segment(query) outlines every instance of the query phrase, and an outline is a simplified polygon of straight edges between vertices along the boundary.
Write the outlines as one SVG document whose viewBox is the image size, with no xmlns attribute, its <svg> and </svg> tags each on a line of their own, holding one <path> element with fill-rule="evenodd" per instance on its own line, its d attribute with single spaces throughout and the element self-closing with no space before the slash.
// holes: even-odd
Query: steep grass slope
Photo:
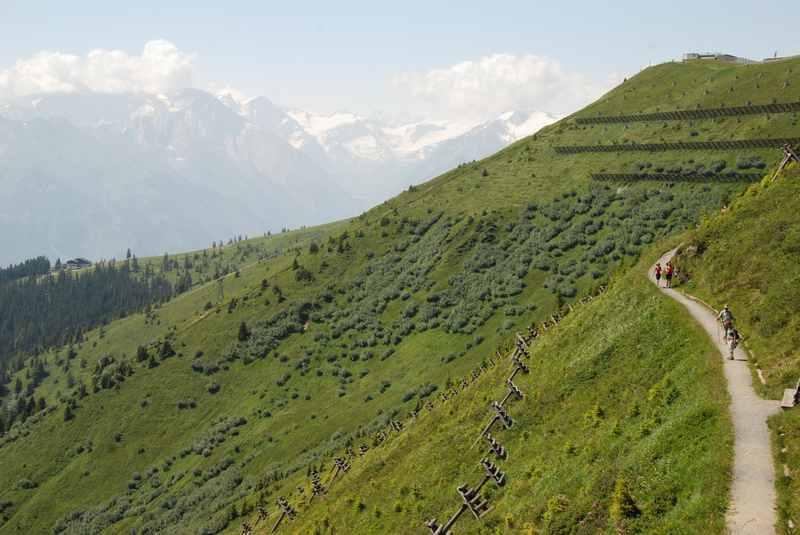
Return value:
<svg viewBox="0 0 800 535">
<path fill-rule="evenodd" d="M 626 533 L 723 533 L 732 437 L 724 381 L 717 356 L 707 338 L 674 303 L 661 297 L 646 279 L 649 257 L 611 285 L 609 292 L 569 315 L 555 328 L 543 333 L 532 345 L 529 375 L 518 375 L 514 381 L 527 396 L 509 407 L 515 425 L 509 431 L 495 425 L 494 437 L 509 451 L 507 461 L 493 459 L 506 474 L 506 486 L 490 487 L 486 495 L 494 509 L 479 525 L 467 512 L 453 529 L 458 533 L 616 533 L 623 525 Z M 290 529 L 297 533 L 426 533 L 423 521 L 434 517 L 445 521 L 461 504 L 455 487 L 465 481 L 473 486 L 483 473 L 477 461 L 488 454 L 486 441 L 470 447 L 491 415 L 490 401 L 504 398 L 511 363 L 505 358 L 473 386 L 425 415 L 396 441 L 372 452 Z M 615 488 L 623 482 L 632 499 L 627 514 L 613 516 Z"/>
<path fill-rule="evenodd" d="M 800 318 L 796 315 L 800 309 L 800 221 L 796 218 L 800 208 L 800 174 L 796 166 L 775 182 L 755 185 L 733 203 L 725 212 L 707 220 L 692 236 L 680 256 L 680 265 L 688 271 L 690 277 L 687 288 L 718 308 L 727 303 L 734 312 L 736 323 L 750 351 L 753 370 L 760 367 L 766 382 L 765 386 L 754 376 L 754 382 L 766 397 L 779 400 L 784 388 L 794 388 L 800 378 Z M 780 478 L 778 485 L 782 532 L 789 533 L 787 521 L 800 522 L 800 484 L 797 479 L 800 468 L 800 413 L 795 409 L 780 415 L 771 422 L 774 435 L 777 462 L 776 473 L 782 475 L 786 463 L 790 474 Z"/>
<path fill-rule="evenodd" d="M 795 114 L 666 124 L 579 126 L 567 119 L 483 161 L 466 164 L 390 200 L 350 221 L 293 234 L 240 242 L 223 250 L 232 260 L 220 300 L 218 283 L 213 280 L 151 311 L 130 316 L 89 332 L 83 342 L 35 356 L 16 375 L 22 386 L 3 397 L 3 413 L 33 402 L 40 411 L 24 424 L 16 422 L 0 440 L 0 533 L 214 533 L 239 531 L 242 511 L 282 494 L 290 496 L 312 466 L 329 465 L 333 456 L 409 412 L 473 368 L 520 327 L 542 319 L 636 263 L 641 251 L 725 205 L 744 186 L 717 180 L 719 170 L 710 172 L 707 183 L 594 183 L 586 178 L 593 171 L 622 172 L 668 166 L 689 170 L 739 167 L 773 162 L 779 155 L 773 150 L 556 155 L 552 146 L 666 139 L 788 137 L 797 131 Z M 793 86 L 782 88 L 781 78 L 800 61 L 758 66 L 729 66 L 707 63 L 660 65 L 630 79 L 579 115 L 632 113 L 671 106 L 718 105 L 722 94 L 727 102 L 800 99 Z M 622 411 L 627 390 L 645 392 L 663 371 L 655 364 L 615 387 L 619 398 L 608 411 Z M 725 481 L 718 481 L 698 509 L 709 513 L 724 498 Z M 221 268 L 197 253 L 197 280 L 213 278 Z M 651 519 L 661 515 L 664 527 L 675 504 L 642 508 Z M 679 473 L 669 480 L 689 494 L 695 483 Z M 725 433 L 713 410 L 709 415 L 709 433 Z M 557 489 L 555 485 L 529 503 L 532 512 L 548 506 L 539 498 Z M 675 449 L 690 448 L 696 437 L 681 434 Z M 708 467 L 725 464 L 700 451 L 698 459 Z M 677 514 L 690 525 L 694 516 L 681 504 Z M 672 407 L 664 408 L 663 419 L 679 418 Z M 543 376 L 555 378 L 557 367 L 542 369 Z M 680 399 L 702 403 L 680 388 Z M 598 322 L 615 322 L 611 308 Z M 164 259 L 151 259 L 154 269 L 161 269 Z M 583 386 L 591 393 L 594 384 L 589 376 Z M 636 491 L 647 500 L 660 494 Z M 432 462 L 416 469 L 438 470 Z M 577 486 L 558 490 L 569 496 Z M 611 453 L 598 445 L 608 461 Z"/>
</svg>

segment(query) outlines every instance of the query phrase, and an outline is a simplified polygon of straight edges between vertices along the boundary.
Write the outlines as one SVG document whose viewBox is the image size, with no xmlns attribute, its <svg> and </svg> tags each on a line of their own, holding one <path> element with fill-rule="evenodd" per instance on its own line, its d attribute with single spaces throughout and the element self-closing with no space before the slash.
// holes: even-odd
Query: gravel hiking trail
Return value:
<svg viewBox="0 0 800 535">
<path fill-rule="evenodd" d="M 720 336 L 716 313 L 703 304 L 676 290 L 664 288 L 663 281 L 660 290 L 684 306 L 692 316 L 705 330 L 718 349 L 722 359 L 728 390 L 731 400 L 731 414 L 734 427 L 734 462 L 730 501 L 726 519 L 729 533 L 733 535 L 771 535 L 775 533 L 776 518 L 776 502 L 775 477 L 770 435 L 766 419 L 780 411 L 779 401 L 766 400 L 759 397 L 753 388 L 752 375 L 747 363 L 747 354 L 740 346 L 735 349 L 734 360 L 729 360 L 729 349 Z M 663 267 L 675 255 L 675 249 L 660 257 L 659 261 Z M 655 284 L 654 268 L 650 268 L 649 277 Z"/>
</svg>

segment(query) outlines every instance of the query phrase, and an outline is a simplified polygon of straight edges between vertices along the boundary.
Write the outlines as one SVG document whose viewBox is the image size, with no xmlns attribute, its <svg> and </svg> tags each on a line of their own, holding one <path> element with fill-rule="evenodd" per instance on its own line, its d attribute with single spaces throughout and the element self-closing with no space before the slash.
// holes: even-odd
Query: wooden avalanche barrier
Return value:
<svg viewBox="0 0 800 535">
<path fill-rule="evenodd" d="M 491 433 L 492 427 L 498 422 L 502 423 L 504 429 L 511 429 L 515 423 L 508 412 L 506 405 L 510 400 L 524 400 L 524 395 L 520 388 L 512 381 L 519 372 L 527 375 L 531 371 L 522 359 L 530 357 L 529 344 L 539 336 L 539 330 L 533 324 L 527 331 L 527 337 L 517 332 L 515 344 L 509 358 L 513 368 L 511 374 L 506 380 L 508 392 L 501 402 L 493 401 L 491 407 L 495 413 L 487 425 L 483 428 L 473 446 L 484 439 L 489 444 L 489 452 L 503 462 L 508 459 L 508 452 L 495 438 Z M 479 494 L 486 482 L 492 481 L 499 487 L 504 486 L 506 482 L 506 474 L 488 458 L 484 457 L 479 462 L 484 471 L 483 477 L 476 487 L 471 488 L 466 484 L 460 485 L 457 490 L 462 502 L 456 511 L 443 525 L 436 518 L 430 519 L 425 525 L 433 535 L 454 535 L 451 529 L 464 512 L 470 511 L 475 520 L 480 521 L 490 510 L 488 501 Z M 553 314 L 550 319 L 550 328 L 554 327 L 568 314 L 575 310 L 571 305 L 565 310 Z M 584 306 L 594 299 L 590 294 L 577 302 Z M 548 326 L 546 321 L 541 324 L 543 330 L 547 332 Z M 598 295 L 606 290 L 602 285 L 597 291 Z"/>
<path fill-rule="evenodd" d="M 553 146 L 555 153 L 562 155 L 567 154 L 600 153 L 639 152 L 653 152 L 699 150 L 718 150 L 763 149 L 780 148 L 786 145 L 796 145 L 800 142 L 800 138 L 773 138 L 771 139 L 760 139 L 738 140 L 659 143 L 629 143 L 606 145 L 567 146 Z"/>
<path fill-rule="evenodd" d="M 714 108 L 703 108 L 691 110 L 681 110 L 613 116 L 601 116 L 576 118 L 575 123 L 581 125 L 607 124 L 637 122 L 658 121 L 693 120 L 712 119 L 722 117 L 728 117 L 759 114 L 787 113 L 800 112 L 800 102 L 786 102 L 769 104 Z"/>
<path fill-rule="evenodd" d="M 510 400 L 524 400 L 524 393 L 513 381 L 518 373 L 529 374 L 531 369 L 521 359 L 530 357 L 530 343 L 540 335 L 539 327 L 534 324 L 527 328 L 526 334 L 516 334 L 509 360 L 512 365 L 512 371 L 505 383 L 509 390 L 501 402 L 493 401 L 491 405 L 495 414 L 476 442 L 484 440 L 488 443 L 488 453 L 503 461 L 508 459 L 508 451 L 489 433 L 496 422 L 501 422 L 503 430 L 513 428 L 514 422 L 506 407 Z M 441 526 L 435 518 L 425 524 L 433 535 L 454 535 L 450 529 L 465 511 L 469 511 L 477 521 L 490 512 L 488 501 L 480 496 L 480 491 L 490 480 L 499 487 L 506 483 L 506 474 L 485 456 L 479 463 L 484 475 L 478 485 L 472 488 L 465 484 L 458 486 L 456 490 L 462 502 L 456 512 Z M 341 455 L 334 457 L 330 474 L 324 484 L 319 472 L 314 468 L 310 473 L 311 492 L 307 501 L 302 499 L 306 489 L 299 487 L 301 500 L 295 506 L 310 506 L 315 497 L 322 496 L 328 492 L 334 483 L 342 478 L 350 471 L 352 462 L 365 456 L 371 448 L 366 444 L 360 444 L 357 454 L 351 445 L 346 446 Z M 372 446 L 376 448 L 415 422 L 422 409 L 430 412 L 435 406 L 433 401 L 429 399 L 408 414 L 405 422 L 397 419 L 390 419 L 384 427 L 373 435 Z M 481 375 L 498 364 L 494 358 L 487 358 L 467 376 L 434 398 L 441 404 L 445 404 L 477 382 Z M 269 533 L 277 532 L 285 519 L 294 520 L 300 513 L 283 495 L 277 499 L 277 518 Z M 257 519 L 253 522 L 245 520 L 242 525 L 242 535 L 253 535 L 255 527 L 270 516 L 262 504 L 257 506 Z M 543 331 L 554 328 L 562 318 L 574 310 L 570 304 L 567 309 L 556 313 L 540 325 Z M 590 294 L 575 303 L 583 305 L 590 303 L 595 297 Z M 602 294 L 606 288 L 601 285 L 595 294 Z M 495 357 L 503 357 L 499 349 Z"/>
<path fill-rule="evenodd" d="M 763 173 L 750 173 L 728 172 L 726 173 L 716 173 L 709 175 L 699 173 L 687 174 L 661 173 L 591 173 L 590 178 L 595 181 L 655 181 L 680 182 L 756 182 L 762 179 Z"/>
</svg>

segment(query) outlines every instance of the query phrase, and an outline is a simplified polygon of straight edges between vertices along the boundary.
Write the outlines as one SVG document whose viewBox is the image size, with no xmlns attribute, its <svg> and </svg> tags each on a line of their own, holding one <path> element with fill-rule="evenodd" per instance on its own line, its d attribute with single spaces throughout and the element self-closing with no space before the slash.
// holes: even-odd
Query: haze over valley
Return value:
<svg viewBox="0 0 800 535">
<path fill-rule="evenodd" d="M 489 119 L 431 120 L 397 124 L 344 112 L 322 115 L 278 106 L 264 96 L 238 100 L 229 93 L 215 95 L 199 89 L 184 89 L 167 94 L 76 92 L 27 95 L 0 101 L 0 224 L 16 230 L 0 235 L 0 265 L 43 254 L 53 259 L 80 256 L 95 258 L 121 257 L 129 247 L 139 255 L 153 255 L 184 247 L 201 248 L 213 241 L 326 222 L 356 215 L 405 189 L 463 163 L 482 158 L 556 120 L 547 112 L 510 110 Z"/>
</svg>

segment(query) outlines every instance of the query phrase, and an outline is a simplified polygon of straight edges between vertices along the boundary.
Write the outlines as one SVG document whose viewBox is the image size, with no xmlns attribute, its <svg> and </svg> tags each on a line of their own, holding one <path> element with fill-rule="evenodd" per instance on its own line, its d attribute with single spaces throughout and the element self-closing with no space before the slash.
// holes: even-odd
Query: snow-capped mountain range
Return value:
<svg viewBox="0 0 800 535">
<path fill-rule="evenodd" d="M 247 119 L 261 127 L 278 134 L 294 148 L 306 154 L 318 165 L 336 177 L 338 184 L 365 208 L 382 201 L 410 185 L 429 179 L 463 162 L 485 157 L 555 121 L 555 116 L 542 112 L 509 111 L 489 121 L 464 120 L 460 121 L 432 120 L 402 124 L 392 124 L 346 112 L 340 112 L 328 115 L 318 115 L 300 110 L 279 108 L 262 96 L 237 105 L 231 97 L 221 97 L 231 106 Z"/>
<path fill-rule="evenodd" d="M 0 265 L 42 253 L 54 257 L 88 256 L 92 258 L 118 256 L 129 247 L 141 255 L 208 245 L 213 241 L 236 235 L 313 224 L 354 215 L 415 183 L 419 183 L 464 162 L 484 157 L 556 120 L 543 112 L 508 112 L 489 121 L 424 121 L 407 124 L 392 124 L 344 112 L 324 116 L 277 106 L 263 96 L 245 101 L 192 89 L 169 95 L 123 94 L 54 94 L 0 102 L 0 226 L 14 231 L 0 233 Z"/>
</svg>

